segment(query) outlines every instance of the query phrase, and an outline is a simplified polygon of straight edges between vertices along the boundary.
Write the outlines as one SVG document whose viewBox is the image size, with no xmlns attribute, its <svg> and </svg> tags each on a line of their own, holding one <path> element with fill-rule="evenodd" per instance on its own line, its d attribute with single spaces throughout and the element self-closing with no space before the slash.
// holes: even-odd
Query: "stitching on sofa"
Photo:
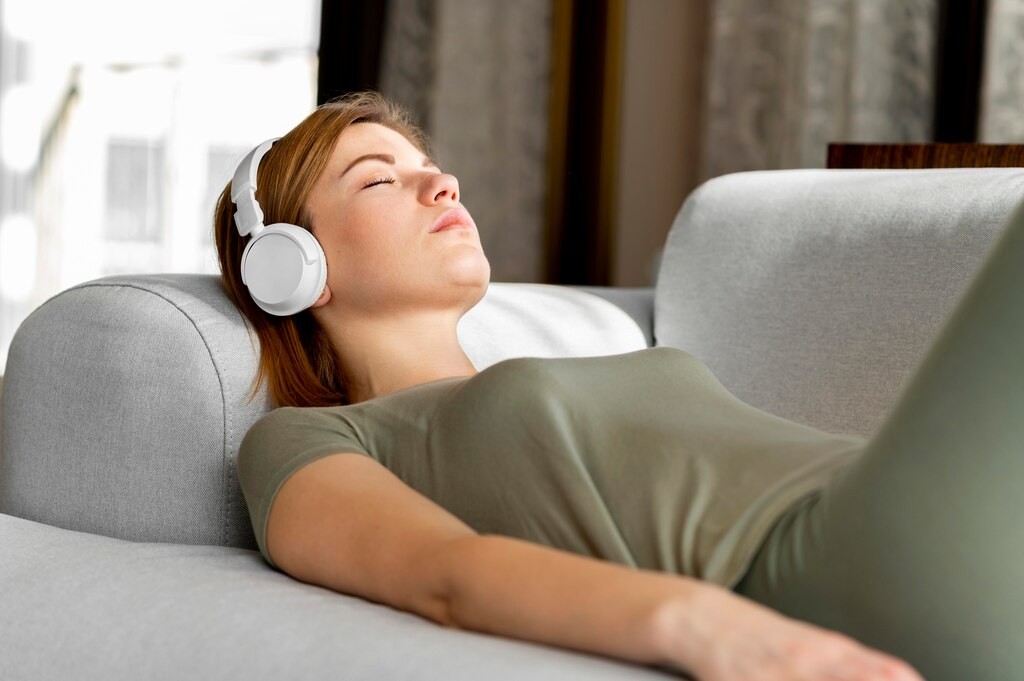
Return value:
<svg viewBox="0 0 1024 681">
<path fill-rule="evenodd" d="M 140 285 L 121 281 L 107 281 L 99 280 L 81 284 L 70 288 L 66 292 L 94 287 L 116 287 L 133 289 L 150 294 L 165 301 L 184 316 L 191 324 L 202 341 L 207 351 L 220 387 L 222 404 L 222 496 L 221 545 L 228 545 L 229 519 L 231 511 L 231 503 L 229 491 L 230 475 L 227 454 L 229 435 L 227 397 L 224 379 L 220 368 L 216 360 L 210 341 L 201 330 L 194 318 L 179 305 L 166 295 Z"/>
</svg>

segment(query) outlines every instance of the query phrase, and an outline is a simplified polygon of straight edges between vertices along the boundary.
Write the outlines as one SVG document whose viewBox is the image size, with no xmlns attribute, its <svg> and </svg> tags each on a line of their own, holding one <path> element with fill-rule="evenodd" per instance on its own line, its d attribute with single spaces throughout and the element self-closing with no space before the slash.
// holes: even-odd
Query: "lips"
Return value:
<svg viewBox="0 0 1024 681">
<path fill-rule="evenodd" d="M 429 233 L 434 233 L 455 229 L 472 229 L 474 224 L 468 212 L 461 208 L 454 208 L 448 210 L 442 214 L 434 224 Z"/>
</svg>

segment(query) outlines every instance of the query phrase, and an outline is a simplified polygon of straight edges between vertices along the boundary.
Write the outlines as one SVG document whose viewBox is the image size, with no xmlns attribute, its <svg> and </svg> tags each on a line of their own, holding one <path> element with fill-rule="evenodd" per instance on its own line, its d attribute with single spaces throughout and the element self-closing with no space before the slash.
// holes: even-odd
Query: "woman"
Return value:
<svg viewBox="0 0 1024 681">
<path fill-rule="evenodd" d="M 1008 678 L 1020 671 L 1014 651 L 1024 609 L 1019 588 L 1024 542 L 1013 518 L 1020 491 L 1023 430 L 1005 406 L 1022 404 L 1020 307 L 1023 221 L 1016 220 L 885 424 L 871 441 L 823 432 L 767 414 L 736 400 L 692 355 L 665 348 L 606 358 L 516 359 L 477 372 L 456 340 L 456 323 L 485 293 L 490 273 L 474 223 L 461 204 L 458 181 L 434 165 L 424 138 L 401 110 L 372 92 L 325 104 L 279 141 L 256 148 L 220 199 L 215 218 L 220 263 L 227 292 L 256 329 L 261 342 L 260 373 L 277 407 L 247 433 L 239 457 L 240 476 L 261 552 L 270 563 L 298 579 L 416 613 L 438 623 L 683 669 L 700 679 L 922 679 L 985 679 Z M 246 247 L 277 222 L 297 225 L 310 274 L 295 305 L 259 287 L 286 267 L 263 264 Z"/>
</svg>

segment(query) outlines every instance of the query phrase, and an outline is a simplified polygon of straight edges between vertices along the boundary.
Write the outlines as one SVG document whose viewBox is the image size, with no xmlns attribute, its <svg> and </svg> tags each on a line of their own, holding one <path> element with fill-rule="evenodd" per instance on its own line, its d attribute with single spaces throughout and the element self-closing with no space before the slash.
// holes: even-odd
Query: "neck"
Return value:
<svg viewBox="0 0 1024 681">
<path fill-rule="evenodd" d="M 460 314 L 434 311 L 399 316 L 354 319 L 348 316 L 342 319 L 328 318 L 320 320 L 340 360 L 348 384 L 351 403 L 360 402 L 416 385 L 450 377 L 473 376 L 477 372 L 458 342 L 456 330 Z"/>
</svg>

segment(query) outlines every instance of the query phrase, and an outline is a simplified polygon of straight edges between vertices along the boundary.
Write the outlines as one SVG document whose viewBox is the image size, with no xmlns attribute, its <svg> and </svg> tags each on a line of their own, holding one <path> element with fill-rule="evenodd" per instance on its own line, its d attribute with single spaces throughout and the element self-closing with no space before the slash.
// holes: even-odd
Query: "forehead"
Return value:
<svg viewBox="0 0 1024 681">
<path fill-rule="evenodd" d="M 330 164 L 347 164 L 352 160 L 364 154 L 373 153 L 389 153 L 396 156 L 408 156 L 419 160 L 424 154 L 402 134 L 383 125 L 363 122 L 348 126 L 340 135 L 334 149 Z"/>
</svg>

